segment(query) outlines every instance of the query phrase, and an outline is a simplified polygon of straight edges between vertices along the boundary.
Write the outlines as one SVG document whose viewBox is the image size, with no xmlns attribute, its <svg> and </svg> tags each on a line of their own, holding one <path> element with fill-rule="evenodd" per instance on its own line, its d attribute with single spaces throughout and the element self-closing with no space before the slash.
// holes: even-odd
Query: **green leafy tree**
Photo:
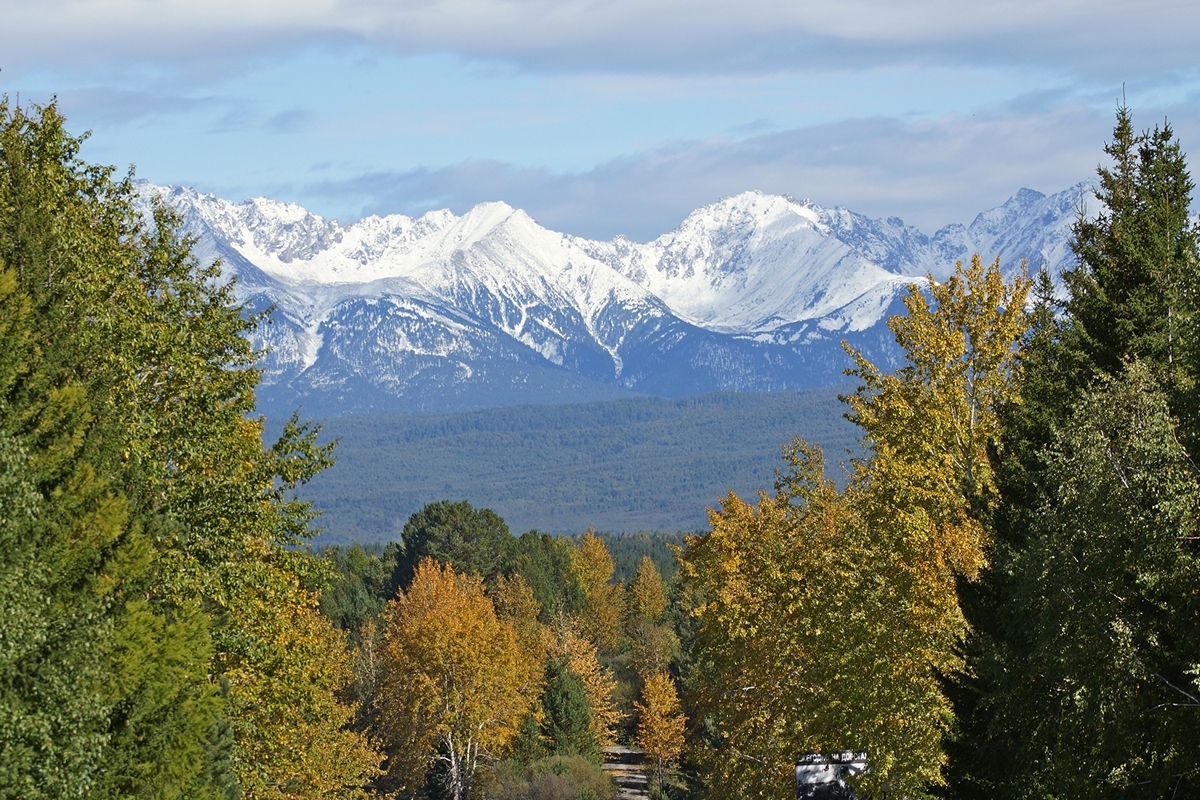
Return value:
<svg viewBox="0 0 1200 800">
<path fill-rule="evenodd" d="M 344 797 L 371 778 L 378 759 L 355 733 L 341 729 L 347 707 L 338 698 L 344 644 L 314 611 L 315 597 L 300 586 L 320 569 L 302 547 L 313 512 L 292 491 L 330 461 L 311 431 L 293 421 L 273 447 L 262 447 L 262 421 L 253 417 L 257 356 L 244 336 L 260 319 L 243 311 L 217 265 L 198 266 L 174 215 L 157 206 L 145 216 L 131 181 L 79 159 L 80 139 L 68 136 L 55 107 L 20 109 L 3 102 L 0 111 L 0 293 L 10 305 L 0 314 L 12 335 L 0 399 L 0 427 L 26 455 L 25 474 L 40 498 L 35 513 L 8 531 L 0 558 L 31 579 L 24 599 L 4 607 L 17 632 L 0 683 L 0 713 L 15 721 L 0 733 L 10 785 L 19 796 L 169 797 L 317 796 L 334 782 Z M 310 661 L 307 681 L 270 681 L 288 653 L 315 652 L 274 634 L 284 620 L 288 631 L 331 644 Z M 307 710 L 310 735 L 288 750 L 259 747 L 297 729 L 287 715 L 260 714 L 267 701 Z"/>
<path fill-rule="evenodd" d="M 426 558 L 433 558 L 445 565 L 453 565 L 457 570 L 482 576 L 490 586 L 496 577 L 507 572 L 511 564 L 514 539 L 502 518 L 490 509 L 474 509 L 467 500 L 456 502 L 442 500 L 428 504 L 411 516 L 402 530 L 402 549 L 398 557 L 392 582 L 401 588 L 408 587 L 417 566 Z"/>
<path fill-rule="evenodd" d="M 151 559 L 153 539 L 167 526 L 159 510 L 139 502 L 138 471 L 129 462 L 130 422 L 117 402 L 114 361 L 128 353 L 128 339 L 107 340 L 101 330 L 140 303 L 140 269 L 147 255 L 130 204 L 131 184 L 112 180 L 110 170 L 86 166 L 77 157 L 80 140 L 69 137 L 55 108 L 15 108 L 0 100 L 0 290 L 6 349 L 0 386 L 0 423 L 14 477 L 12 503 L 22 510 L 7 517 L 0 552 L 7 584 L 0 625 L 6 632 L 0 683 L 0 752 L 4 752 L 0 793 L 27 798 L 66 796 L 217 796 L 223 792 L 208 780 L 206 736 L 216 722 L 221 702 L 208 681 L 209 625 L 194 603 L 162 603 Z M 31 487 L 37 500 L 31 505 L 19 498 Z M 153 380 L 154 367 L 144 364 L 143 375 Z"/>
<path fill-rule="evenodd" d="M 1105 381 L 1081 400 L 1071 421 L 1058 433 L 1047 455 L 1046 500 L 1028 547 L 1019 552 L 1012 565 L 1019 582 L 1010 601 L 1012 614 L 1024 618 L 1022 658 L 1008 663 L 1016 679 L 1006 685 L 1003 707 L 996 709 L 1003 728 L 1022 731 L 1008 780 L 1023 787 L 1000 789 L 998 795 L 1071 798 L 1184 796 L 1196 790 L 1200 728 L 1197 653 L 1200 609 L 1194 590 L 1200 574 L 1196 509 L 1200 503 L 1200 473 L 1179 443 L 1166 398 L 1148 368 L 1137 363 L 1119 379 Z"/>
</svg>

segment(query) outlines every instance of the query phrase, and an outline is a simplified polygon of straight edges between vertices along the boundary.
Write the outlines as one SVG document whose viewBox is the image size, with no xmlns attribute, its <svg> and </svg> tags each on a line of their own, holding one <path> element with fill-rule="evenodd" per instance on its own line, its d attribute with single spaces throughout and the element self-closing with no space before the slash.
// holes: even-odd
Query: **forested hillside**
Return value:
<svg viewBox="0 0 1200 800">
<path fill-rule="evenodd" d="M 731 489 L 746 495 L 773 482 L 780 444 L 796 434 L 823 445 L 831 457 L 830 477 L 842 477 L 838 462 L 857 452 L 855 432 L 836 396 L 843 388 L 763 394 L 718 394 L 680 400 L 644 398 L 559 406 L 523 406 L 470 412 L 330 418 L 324 422 L 323 437 L 338 439 L 337 463 L 313 480 L 304 493 L 323 514 L 317 523 L 323 530 L 321 543 L 385 541 L 396 537 L 408 516 L 427 503 L 444 498 L 463 498 L 498 511 L 514 529 L 578 534 L 590 526 L 606 531 L 697 530 L 707 526 L 706 510 Z"/>
</svg>

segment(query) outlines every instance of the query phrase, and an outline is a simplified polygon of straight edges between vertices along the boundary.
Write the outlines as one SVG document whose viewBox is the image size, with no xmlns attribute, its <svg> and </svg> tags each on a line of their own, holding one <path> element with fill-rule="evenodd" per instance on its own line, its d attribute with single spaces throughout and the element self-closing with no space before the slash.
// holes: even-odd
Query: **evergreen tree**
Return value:
<svg viewBox="0 0 1200 800">
<path fill-rule="evenodd" d="M 562 658 L 554 658 L 547 663 L 545 677 L 545 687 L 542 699 L 543 720 L 542 735 L 548 754 L 566 756 L 575 755 L 599 761 L 600 751 L 593 729 L 591 708 L 580 676 L 572 671 Z"/>
<path fill-rule="evenodd" d="M 146 252 L 139 247 L 128 182 L 113 182 L 110 170 L 88 167 L 76 158 L 80 141 L 68 136 L 55 109 L 12 109 L 6 100 L 0 102 L 0 284 L 5 345 L 0 391 L 0 424 L 15 470 L 9 502 L 24 510 L 5 519 L 0 551 L 7 586 L 0 627 L 6 631 L 0 685 L 0 751 L 4 752 L 0 792 L 27 798 L 69 796 L 217 796 L 219 789 L 206 785 L 206 734 L 217 721 L 220 702 L 208 681 L 209 625 L 193 604 L 162 603 L 151 566 L 151 541 L 164 522 L 160 512 L 137 502 L 137 471 L 129 463 L 130 421 L 115 401 L 114 360 L 129 354 L 128 341 L 110 328 L 132 302 L 140 302 L 138 267 Z M 37 499 L 32 506 L 17 500 L 31 486 Z"/>
<path fill-rule="evenodd" d="M 13 631 L 0 655 L 0 749 L 4 752 L 2 789 L 23 797 L 222 797 L 296 797 L 355 796 L 379 760 L 359 736 L 342 728 L 352 710 L 337 697 L 346 684 L 344 643 L 313 609 L 316 599 L 300 582 L 316 578 L 320 567 L 301 547 L 312 512 L 292 491 L 329 462 L 328 450 L 315 445 L 315 433 L 292 421 L 274 447 L 262 447 L 262 421 L 253 417 L 257 356 L 244 337 L 260 319 L 243 311 L 217 265 L 198 266 L 174 216 L 159 206 L 144 212 L 131 181 L 79 160 L 80 139 L 68 136 L 56 108 L 13 109 L 6 100 L 0 102 L 0 323 L 6 338 L 0 369 L 0 428 L 26 460 L 12 486 L 32 485 L 37 498 L 32 514 L 11 516 L 0 539 L 0 562 L 26 583 L 2 605 L 0 629 Z M 293 747 L 264 747 L 287 733 Z"/>
<path fill-rule="evenodd" d="M 1020 398 L 1003 412 L 999 446 L 993 452 L 1000 498 L 989 568 L 978 586 L 961 592 L 973 630 L 965 646 L 969 668 L 952 688 L 960 728 L 950 747 L 950 797 L 1079 797 L 1161 795 L 1192 769 L 1176 760 L 1180 748 L 1195 748 L 1188 720 L 1166 716 L 1187 690 L 1192 607 L 1178 577 L 1189 569 L 1188 522 L 1171 510 L 1191 495 L 1182 467 L 1197 438 L 1197 242 L 1188 215 L 1192 185 L 1180 147 L 1167 126 L 1135 135 L 1127 108 L 1120 108 L 1097 193 L 1103 205 L 1094 219 L 1081 215 L 1074 229 L 1078 266 L 1066 274 L 1066 303 L 1054 302 L 1048 277 L 1041 278 L 1033 329 L 1023 348 Z"/>
<path fill-rule="evenodd" d="M 453 565 L 457 570 L 481 576 L 489 586 L 510 568 L 514 546 L 514 539 L 503 519 L 490 509 L 474 509 L 467 500 L 455 502 L 443 500 L 428 504 L 410 516 L 402 531 L 402 546 L 393 575 L 393 586 L 407 588 L 418 565 L 426 558 L 433 558 L 443 565 Z"/>
</svg>

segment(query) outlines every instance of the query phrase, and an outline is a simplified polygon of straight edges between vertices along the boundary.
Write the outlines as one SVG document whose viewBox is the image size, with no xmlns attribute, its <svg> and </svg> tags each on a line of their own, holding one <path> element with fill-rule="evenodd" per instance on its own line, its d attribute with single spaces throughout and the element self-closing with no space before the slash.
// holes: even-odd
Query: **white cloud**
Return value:
<svg viewBox="0 0 1200 800">
<path fill-rule="evenodd" d="M 84 60 L 127 60 L 172 63 L 182 59 L 215 60 L 319 40 L 365 42 L 392 52 L 448 51 L 551 68 L 770 70 L 802 68 L 817 60 L 826 65 L 875 66 L 903 63 L 1034 63 L 1074 72 L 1129 78 L 1148 70 L 1191 69 L 1200 37 L 1200 4 L 1175 0 L 1049 0 L 1018 2 L 943 0 L 845 0 L 836 3 L 807 0 L 485 0 L 127 0 L 0 0 L 5 32 L 4 59 L 17 69 Z"/>
<path fill-rule="evenodd" d="M 418 213 L 447 206 L 460 213 L 477 202 L 500 199 L 527 210 L 547 228 L 606 239 L 621 233 L 643 241 L 673 228 L 693 208 L 751 188 L 809 198 L 822 205 L 841 205 L 873 217 L 898 215 L 929 233 L 950 222 L 969 222 L 976 213 L 1001 203 L 1023 186 L 1053 193 L 1093 175 L 1112 125 L 1112 116 L 1083 107 L 1069 106 L 1024 112 L 995 111 L 975 116 L 953 115 L 930 121 L 907 122 L 885 118 L 861 119 L 778 132 L 738 141 L 722 139 L 680 143 L 612 161 L 580 174 L 556 174 L 544 169 L 523 169 L 491 161 L 471 161 L 441 169 L 375 173 L 303 187 L 298 193 L 326 206 L 368 198 L 363 213 Z M 1200 135 L 1200 127 L 1187 118 L 1184 127 Z M 1142 113 L 1134 121 L 1149 124 L 1155 119 Z"/>
</svg>

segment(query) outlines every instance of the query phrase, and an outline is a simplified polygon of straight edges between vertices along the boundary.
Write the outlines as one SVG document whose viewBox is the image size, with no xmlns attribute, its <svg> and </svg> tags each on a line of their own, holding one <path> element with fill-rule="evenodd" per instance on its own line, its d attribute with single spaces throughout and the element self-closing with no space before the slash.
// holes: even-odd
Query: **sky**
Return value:
<svg viewBox="0 0 1200 800">
<path fill-rule="evenodd" d="M 597 238 L 625 235 L 642 242 L 674 228 L 693 208 L 754 188 L 879 217 L 897 216 L 927 232 L 969 220 L 1026 187 L 1050 194 L 1093 178 L 1122 96 L 1142 129 L 1169 121 L 1186 151 L 1200 152 L 1200 2 L 1163 0 L 949 0 L 268 0 L 0 0 L 0 90 L 15 103 L 57 101 L 72 132 L 92 131 L 83 153 L 88 161 L 135 167 L 138 178 L 187 186 L 237 201 L 259 194 L 289 201 L 346 224 L 371 214 L 465 211 L 477 202 L 501 200 L 526 210 L 547 228 Z"/>
</svg>

